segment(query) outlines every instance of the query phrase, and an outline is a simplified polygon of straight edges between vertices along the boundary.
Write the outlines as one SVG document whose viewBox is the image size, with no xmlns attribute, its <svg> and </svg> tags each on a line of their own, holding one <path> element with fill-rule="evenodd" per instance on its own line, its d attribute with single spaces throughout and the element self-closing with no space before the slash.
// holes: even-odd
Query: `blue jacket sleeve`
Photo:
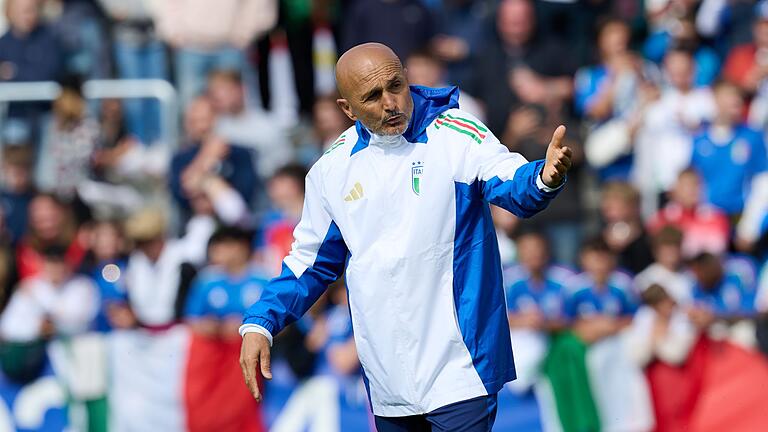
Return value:
<svg viewBox="0 0 768 432">
<path fill-rule="evenodd" d="M 521 218 L 527 218 L 544 209 L 562 188 L 562 185 L 556 189 L 547 188 L 540 179 L 540 174 L 545 164 L 544 160 L 529 162 L 521 154 L 509 151 L 479 120 L 467 113 L 461 112 L 461 120 L 466 124 L 470 124 L 484 133 L 477 136 L 483 139 L 475 141 L 465 138 L 466 148 L 463 173 L 464 181 L 477 184 L 484 200 L 507 210 Z"/>
<path fill-rule="evenodd" d="M 312 170 L 306 179 L 306 194 L 301 220 L 294 231 L 295 240 L 292 250 L 283 262 L 282 273 L 267 285 L 260 299 L 246 311 L 243 324 L 254 324 L 264 328 L 274 335 L 299 318 L 314 304 L 330 283 L 334 282 L 344 271 L 348 250 L 338 226 L 333 220 L 322 198 L 319 187 L 313 179 Z"/>
</svg>

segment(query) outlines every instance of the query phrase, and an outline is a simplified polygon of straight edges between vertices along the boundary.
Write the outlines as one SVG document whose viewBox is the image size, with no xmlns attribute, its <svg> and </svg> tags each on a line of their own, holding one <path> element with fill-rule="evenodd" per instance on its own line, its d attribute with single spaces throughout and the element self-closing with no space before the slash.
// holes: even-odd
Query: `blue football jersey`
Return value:
<svg viewBox="0 0 768 432">
<path fill-rule="evenodd" d="M 636 303 L 630 297 L 628 286 L 624 286 L 620 277 L 611 277 L 605 287 L 597 287 L 589 276 L 582 273 L 576 277 L 572 285 L 572 291 L 565 301 L 565 314 L 572 319 L 585 318 L 596 315 L 609 315 L 615 317 L 630 315 L 636 310 Z"/>
<path fill-rule="evenodd" d="M 744 315 L 749 315 L 755 312 L 754 302 L 755 303 L 754 292 L 751 292 L 737 275 L 728 273 L 724 277 L 713 290 L 705 290 L 700 284 L 696 283 L 693 288 L 693 295 L 694 303 L 700 306 L 704 306 L 710 308 L 716 316 L 724 317 Z"/>
<path fill-rule="evenodd" d="M 710 128 L 694 138 L 693 149 L 691 164 L 700 174 L 704 183 L 706 200 L 731 215 L 742 211 L 754 176 L 768 169 L 765 144 L 761 133 L 744 126 L 737 126 L 733 131 L 729 139 L 720 141 L 713 137 Z"/>
<path fill-rule="evenodd" d="M 243 275 L 237 276 L 229 275 L 219 268 L 208 267 L 195 280 L 186 303 L 185 317 L 210 317 L 223 318 L 233 316 L 242 316 L 246 309 L 259 300 L 264 287 L 269 281 L 258 269 L 250 268 Z"/>
</svg>

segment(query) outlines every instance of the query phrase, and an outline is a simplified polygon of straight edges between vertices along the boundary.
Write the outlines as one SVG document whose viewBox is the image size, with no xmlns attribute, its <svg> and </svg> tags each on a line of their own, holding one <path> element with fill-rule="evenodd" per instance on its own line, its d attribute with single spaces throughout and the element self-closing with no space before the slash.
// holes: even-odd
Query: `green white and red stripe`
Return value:
<svg viewBox="0 0 768 432">
<path fill-rule="evenodd" d="M 329 153 L 338 147 L 346 143 L 346 134 L 342 134 L 325 152 L 324 154 L 328 154 Z"/>
<path fill-rule="evenodd" d="M 435 121 L 436 130 L 443 126 L 458 132 L 467 135 L 479 144 L 481 144 L 485 138 L 489 130 L 479 123 L 464 117 L 455 116 L 447 113 L 442 113 Z"/>
</svg>

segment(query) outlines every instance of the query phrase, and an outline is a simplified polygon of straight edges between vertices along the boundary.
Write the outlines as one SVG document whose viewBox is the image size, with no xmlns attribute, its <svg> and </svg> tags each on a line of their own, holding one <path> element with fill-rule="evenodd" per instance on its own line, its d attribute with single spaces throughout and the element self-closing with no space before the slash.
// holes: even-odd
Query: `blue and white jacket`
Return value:
<svg viewBox="0 0 768 432">
<path fill-rule="evenodd" d="M 505 208 L 520 217 L 529 217 L 543 209 L 558 192 L 543 185 L 539 175 L 545 161 L 527 162 L 521 154 L 511 153 L 478 119 L 458 109 L 458 88 L 410 87 L 415 107 L 408 129 L 402 136 L 387 137 L 373 135 L 359 122 L 345 132 L 308 173 L 302 218 L 295 230 L 293 249 L 283 263 L 283 272 L 267 286 L 260 300 L 247 311 L 240 334 L 257 331 L 270 337 L 303 315 L 333 281 L 345 272 L 354 336 L 374 414 L 381 416 L 421 415 L 451 403 L 498 392 L 505 383 L 516 378 L 510 341 L 500 259 L 489 203 Z"/>
</svg>

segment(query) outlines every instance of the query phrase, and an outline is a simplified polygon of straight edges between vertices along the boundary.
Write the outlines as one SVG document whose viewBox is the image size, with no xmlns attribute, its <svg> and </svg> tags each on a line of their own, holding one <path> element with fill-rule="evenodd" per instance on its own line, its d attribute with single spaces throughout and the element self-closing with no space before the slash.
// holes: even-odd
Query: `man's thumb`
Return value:
<svg viewBox="0 0 768 432">
<path fill-rule="evenodd" d="M 272 378 L 270 362 L 270 354 L 268 349 L 261 351 L 260 358 L 260 362 L 259 360 L 262 375 L 267 379 L 271 379 Z"/>
</svg>

